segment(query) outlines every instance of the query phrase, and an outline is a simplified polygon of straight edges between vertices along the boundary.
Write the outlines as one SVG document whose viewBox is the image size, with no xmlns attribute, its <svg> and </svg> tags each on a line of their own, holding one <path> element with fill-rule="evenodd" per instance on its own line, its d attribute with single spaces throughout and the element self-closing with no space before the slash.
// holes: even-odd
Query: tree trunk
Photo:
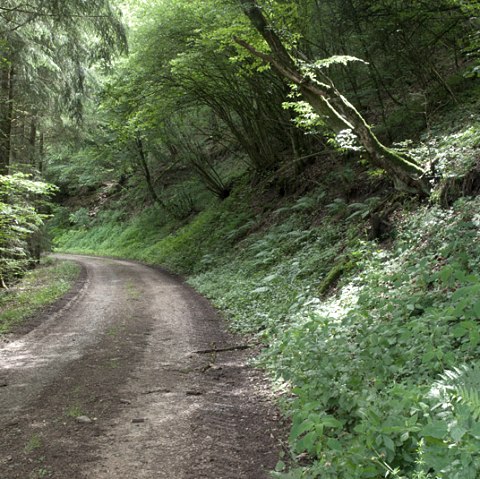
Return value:
<svg viewBox="0 0 480 479">
<path fill-rule="evenodd" d="M 29 143 L 29 157 L 31 166 L 34 168 L 36 167 L 36 148 L 37 128 L 36 121 L 35 117 L 32 117 L 31 120 L 30 124 Z"/>
<path fill-rule="evenodd" d="M 144 147 L 141 137 L 137 134 L 135 138 L 135 142 L 139 156 L 140 161 L 144 174 L 147 187 L 152 198 L 154 202 L 161 204 L 162 203 L 155 190 L 152 183 L 151 174 L 148 165 Z"/>
<path fill-rule="evenodd" d="M 297 85 L 305 99 L 326 122 L 327 126 L 337 133 L 343 130 L 351 130 L 369 155 L 372 165 L 384 169 L 389 177 L 393 180 L 396 188 L 402 190 L 424 195 L 429 192 L 428 182 L 424 171 L 416 161 L 382 144 L 375 135 L 366 121 L 360 113 L 334 86 L 315 81 L 305 76 L 297 66 L 280 39 L 273 29 L 268 24 L 261 10 L 255 0 L 238 0 L 254 26 L 270 47 L 271 56 L 259 51 L 246 42 L 237 38 L 234 40 L 240 45 L 265 62 L 270 64 L 276 73 L 285 79 Z"/>
<path fill-rule="evenodd" d="M 13 66 L 9 65 L 0 70 L 0 154 L 0 174 L 5 175 L 9 173 L 11 150 L 11 143 L 13 116 L 13 102 L 14 72 Z"/>
<path fill-rule="evenodd" d="M 39 145 L 38 164 L 38 169 L 41 175 L 42 173 L 43 175 L 44 165 L 45 145 L 45 136 L 43 132 L 40 133 L 39 141 Z"/>
</svg>

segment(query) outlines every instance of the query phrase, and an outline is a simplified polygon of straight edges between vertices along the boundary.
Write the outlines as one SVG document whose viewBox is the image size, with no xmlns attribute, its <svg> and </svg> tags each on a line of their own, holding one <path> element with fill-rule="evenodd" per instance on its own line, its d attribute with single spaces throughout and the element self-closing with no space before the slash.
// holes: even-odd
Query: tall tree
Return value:
<svg viewBox="0 0 480 479">
<path fill-rule="evenodd" d="M 33 0 L 27 4 L 20 4 L 10 0 L 5 0 L 0 9 L 0 173 L 7 174 L 15 148 L 20 156 L 25 156 L 22 162 L 31 164 L 31 160 L 36 157 L 37 137 L 45 133 L 42 123 L 50 122 L 53 117 L 60 118 L 63 113 L 67 113 L 73 118 L 80 119 L 82 114 L 82 94 L 84 90 L 86 72 L 94 62 L 109 61 L 115 51 L 126 44 L 124 32 L 118 11 L 113 8 L 108 0 L 58 2 L 54 0 Z"/>
<path fill-rule="evenodd" d="M 304 98 L 326 122 L 329 127 L 336 133 L 346 130 L 352 131 L 358 138 L 359 143 L 363 146 L 369 155 L 372 164 L 385 170 L 395 183 L 398 188 L 424 194 L 428 191 L 428 183 L 425 177 L 425 172 L 415 160 L 384 145 L 376 136 L 370 126 L 357 109 L 345 96 L 341 94 L 329 79 L 325 77 L 324 81 L 320 81 L 314 76 L 305 73 L 291 55 L 275 30 L 267 21 L 261 9 L 255 0 L 239 0 L 241 6 L 255 28 L 267 43 L 270 49 L 269 54 L 260 51 L 242 39 L 236 38 L 237 43 L 244 47 L 254 55 L 270 65 L 280 76 L 297 85 Z"/>
<path fill-rule="evenodd" d="M 0 70 L 0 174 L 3 175 L 8 174 L 11 152 L 11 137 L 13 117 L 13 99 L 14 77 L 14 70 L 12 64 L 4 64 Z"/>
</svg>

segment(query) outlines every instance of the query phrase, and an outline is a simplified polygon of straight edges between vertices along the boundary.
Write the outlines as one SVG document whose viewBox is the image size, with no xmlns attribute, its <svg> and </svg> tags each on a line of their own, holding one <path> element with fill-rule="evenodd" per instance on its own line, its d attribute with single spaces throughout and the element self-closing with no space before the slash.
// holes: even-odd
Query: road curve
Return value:
<svg viewBox="0 0 480 479">
<path fill-rule="evenodd" d="M 57 255 L 81 264 L 86 274 L 74 296 L 50 312 L 39 325 L 30 332 L 0 345 L 0 479 L 51 477 L 65 479 L 202 479 L 264 479 L 276 463 L 282 429 L 261 374 L 247 366 L 248 354 L 243 349 L 203 355 L 197 351 L 238 345 L 242 340 L 227 333 L 223 322 L 206 300 L 176 278 L 156 269 L 133 262 L 83 256 Z"/>
</svg>

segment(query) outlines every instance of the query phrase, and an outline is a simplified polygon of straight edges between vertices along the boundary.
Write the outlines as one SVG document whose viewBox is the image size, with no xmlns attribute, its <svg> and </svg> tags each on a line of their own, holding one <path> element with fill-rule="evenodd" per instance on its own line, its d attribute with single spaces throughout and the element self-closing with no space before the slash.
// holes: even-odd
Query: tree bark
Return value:
<svg viewBox="0 0 480 479">
<path fill-rule="evenodd" d="M 31 120 L 30 124 L 29 143 L 29 155 L 30 163 L 34 169 L 36 166 L 36 148 L 37 128 L 36 121 L 35 117 L 32 117 Z"/>
<path fill-rule="evenodd" d="M 147 187 L 152 198 L 154 202 L 161 204 L 162 203 L 155 190 L 153 186 L 150 170 L 148 166 L 147 160 L 143 143 L 143 141 L 138 133 L 135 138 L 135 142 L 139 156 L 140 161 L 144 174 Z"/>
<path fill-rule="evenodd" d="M 38 169 L 41 175 L 42 173 L 43 175 L 44 165 L 45 145 L 45 136 L 43 132 L 40 132 L 39 140 L 39 144 L 38 165 Z"/>
<path fill-rule="evenodd" d="M 8 175 L 9 171 L 11 151 L 11 143 L 13 116 L 13 104 L 14 82 L 14 69 L 12 65 L 8 65 L 0 70 L 1 79 L 0 80 L 0 174 L 4 175 Z"/>
<path fill-rule="evenodd" d="M 272 54 L 266 54 L 259 51 L 243 40 L 235 38 L 236 42 L 254 55 L 270 65 L 277 74 L 298 86 L 304 98 L 325 121 L 328 127 L 337 133 L 343 130 L 351 130 L 369 155 L 371 164 L 384 170 L 393 181 L 397 189 L 425 195 L 429 190 L 428 182 L 425 176 L 425 172 L 415 160 L 382 144 L 358 110 L 331 84 L 326 84 L 313 80 L 302 73 L 276 33 L 268 24 L 260 8 L 255 0 L 239 0 L 241 6 L 253 25 L 262 36 L 270 48 Z"/>
</svg>

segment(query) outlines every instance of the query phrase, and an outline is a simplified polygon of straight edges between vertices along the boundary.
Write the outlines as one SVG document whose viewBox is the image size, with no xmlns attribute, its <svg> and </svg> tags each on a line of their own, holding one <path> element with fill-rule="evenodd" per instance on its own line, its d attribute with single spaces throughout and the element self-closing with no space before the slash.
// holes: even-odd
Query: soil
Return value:
<svg viewBox="0 0 480 479">
<path fill-rule="evenodd" d="M 58 478 L 77 479 L 259 479 L 269 477 L 268 471 L 274 469 L 286 429 L 273 403 L 267 382 L 260 372 L 249 366 L 250 349 L 230 349 L 244 344 L 243 339 L 227 332 L 225 323 L 208 302 L 177 278 L 162 271 L 132 262 L 82 256 L 57 256 L 76 261 L 83 266 L 83 274 L 72 292 L 45 313 L 35 318 L 0 346 L 0 479 Z"/>
</svg>

